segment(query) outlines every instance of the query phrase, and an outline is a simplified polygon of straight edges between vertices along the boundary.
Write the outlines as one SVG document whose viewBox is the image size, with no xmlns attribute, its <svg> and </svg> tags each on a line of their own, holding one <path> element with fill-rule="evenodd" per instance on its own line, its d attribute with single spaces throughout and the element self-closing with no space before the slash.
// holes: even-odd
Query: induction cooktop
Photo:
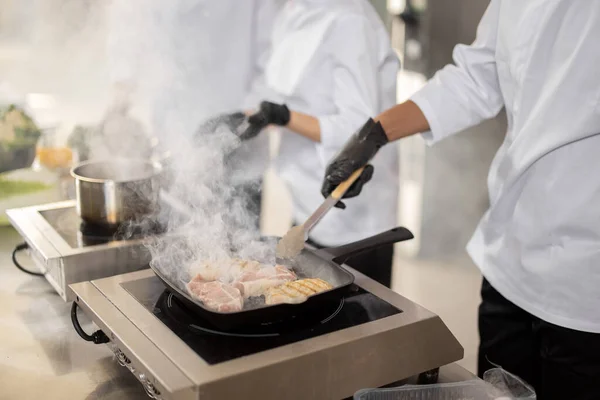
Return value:
<svg viewBox="0 0 600 400">
<path fill-rule="evenodd" d="M 265 327 L 257 326 L 234 331 L 223 331 L 189 312 L 164 286 L 156 276 L 142 280 L 123 283 L 122 286 L 148 310 L 182 340 L 197 354 L 209 364 L 215 364 L 327 334 L 401 313 L 401 310 L 354 284 L 346 296 L 341 300 L 324 304 L 319 315 L 304 317 L 301 322 L 293 325 L 283 324 Z"/>
</svg>

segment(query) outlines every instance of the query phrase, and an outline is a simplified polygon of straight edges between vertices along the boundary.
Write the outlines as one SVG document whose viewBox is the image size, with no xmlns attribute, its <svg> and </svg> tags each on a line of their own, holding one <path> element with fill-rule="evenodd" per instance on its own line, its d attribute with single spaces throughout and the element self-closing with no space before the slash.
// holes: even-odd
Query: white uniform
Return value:
<svg viewBox="0 0 600 400">
<path fill-rule="evenodd" d="M 492 0 L 479 26 L 476 41 L 470 46 L 457 46 L 454 53 L 456 66 L 446 66 L 412 99 L 423 111 L 432 129 L 424 135 L 431 143 L 494 116 L 505 106 L 508 117 L 508 131 L 491 167 L 488 182 L 491 205 L 468 246 L 469 253 L 490 283 L 506 298 L 528 312 L 550 323 L 577 330 L 600 333 L 600 155 L 600 2 L 563 0 Z"/>
<path fill-rule="evenodd" d="M 276 20 L 272 38 L 272 56 L 266 67 L 267 85 L 279 95 L 271 100 L 285 102 L 289 108 L 318 118 L 321 131 L 321 143 L 316 143 L 295 133 L 283 129 L 277 164 L 278 171 L 290 190 L 293 198 L 294 220 L 302 223 L 323 201 L 320 191 L 326 164 L 342 147 L 352 133 L 361 127 L 365 120 L 394 105 L 396 97 L 396 80 L 399 63 L 391 47 L 387 32 L 372 6 L 366 0 L 293 0 L 287 2 Z M 322 245 L 338 245 L 365 237 L 393 227 L 396 223 L 398 187 L 397 149 L 393 145 L 382 150 L 374 162 L 375 174 L 365 195 L 346 201 L 347 210 L 333 209 L 312 232 L 311 238 Z"/>
<path fill-rule="evenodd" d="M 108 51 L 110 63 L 110 78 L 112 82 L 131 82 L 136 84 L 138 92 L 136 103 L 147 109 L 150 115 L 153 134 L 157 136 L 167 138 L 174 134 L 192 134 L 202 121 L 218 114 L 252 108 L 264 97 L 264 66 L 269 57 L 269 44 L 277 3 L 273 0 L 113 0 L 109 10 L 109 28 Z M 257 161 L 264 168 L 268 162 L 267 136 L 251 142 L 253 159 L 248 162 L 256 166 Z"/>
</svg>

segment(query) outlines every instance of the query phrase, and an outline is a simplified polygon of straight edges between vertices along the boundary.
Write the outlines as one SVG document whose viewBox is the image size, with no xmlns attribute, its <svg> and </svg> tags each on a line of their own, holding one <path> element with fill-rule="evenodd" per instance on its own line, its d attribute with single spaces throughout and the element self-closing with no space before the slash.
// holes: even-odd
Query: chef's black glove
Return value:
<svg viewBox="0 0 600 400">
<path fill-rule="evenodd" d="M 345 194 L 342 198 L 351 198 L 359 195 L 364 184 L 368 182 L 372 177 L 374 170 L 373 166 L 367 164 L 382 146 L 388 142 L 387 136 L 380 122 L 376 122 L 370 118 L 357 133 L 354 134 L 347 142 L 341 151 L 327 166 L 321 192 L 324 197 L 328 197 L 335 188 L 341 183 L 350 177 L 353 172 L 362 167 L 366 166 L 363 172 Z M 341 202 L 337 202 L 336 207 L 344 209 L 345 205 Z"/>
<path fill-rule="evenodd" d="M 249 125 L 247 129 L 240 133 L 239 136 L 242 140 L 247 140 L 256 136 L 266 127 L 271 124 L 282 126 L 284 126 L 288 124 L 290 120 L 290 112 L 288 108 L 285 104 L 277 104 L 265 101 L 263 101 L 260 105 L 259 111 L 247 118 Z"/>
<path fill-rule="evenodd" d="M 209 119 L 202 124 L 199 129 L 199 134 L 208 133 L 214 133 L 219 126 L 223 125 L 233 132 L 237 134 L 238 129 L 246 119 L 246 115 L 240 111 L 235 113 L 227 114 L 223 114 Z"/>
</svg>

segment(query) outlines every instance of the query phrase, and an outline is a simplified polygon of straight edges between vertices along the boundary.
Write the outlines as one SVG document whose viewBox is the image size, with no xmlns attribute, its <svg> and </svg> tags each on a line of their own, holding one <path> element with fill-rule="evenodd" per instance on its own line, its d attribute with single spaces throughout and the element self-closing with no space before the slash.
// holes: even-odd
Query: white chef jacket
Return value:
<svg viewBox="0 0 600 400">
<path fill-rule="evenodd" d="M 396 79 L 399 62 L 391 47 L 388 35 L 376 12 L 366 0 L 293 0 L 287 2 L 276 20 L 272 37 L 272 55 L 266 67 L 266 80 L 269 87 L 278 94 L 278 100 L 286 103 L 291 110 L 302 112 L 318 118 L 321 131 L 321 142 L 317 143 L 283 128 L 277 164 L 277 170 L 291 192 L 294 220 L 300 222 L 306 220 L 323 201 L 320 191 L 327 163 L 336 155 L 351 135 L 364 124 L 368 117 L 374 116 L 395 104 L 396 92 Z M 368 190 L 362 196 L 346 201 L 347 210 L 332 209 L 311 233 L 311 239 L 323 245 L 338 245 L 363 238 L 393 227 L 396 223 L 398 187 L 397 149 L 393 145 L 381 151 L 374 163 L 375 173 Z"/>
<path fill-rule="evenodd" d="M 273 22 L 279 3 L 273 0 L 113 0 L 109 10 L 109 26 L 108 47 L 110 78 L 112 82 L 134 82 L 139 93 L 135 101 L 147 109 L 151 117 L 152 132 L 158 137 L 167 139 L 173 135 L 193 133 L 202 121 L 219 114 L 253 108 L 265 97 L 264 68 L 269 56 L 269 45 Z M 268 163 L 268 138 L 264 136 L 250 142 L 245 154 L 252 155 L 245 165 L 261 174 Z"/>
<path fill-rule="evenodd" d="M 432 143 L 496 115 L 504 105 L 508 116 L 508 132 L 492 164 L 488 180 L 490 205 L 468 246 L 468 252 L 492 285 L 511 302 L 545 321 L 576 330 L 600 333 L 600 72 L 600 2 L 563 0 L 492 0 L 479 26 L 475 42 L 469 46 L 458 45 L 454 52 L 455 65 L 445 67 L 412 99 L 423 111 L 432 129 L 424 136 Z"/>
</svg>

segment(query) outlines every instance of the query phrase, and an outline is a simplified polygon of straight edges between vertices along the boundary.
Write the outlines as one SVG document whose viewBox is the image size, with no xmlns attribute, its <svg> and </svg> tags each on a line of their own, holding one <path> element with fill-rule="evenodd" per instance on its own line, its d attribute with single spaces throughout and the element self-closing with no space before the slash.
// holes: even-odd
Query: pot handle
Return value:
<svg viewBox="0 0 600 400">
<path fill-rule="evenodd" d="M 316 253 L 321 257 L 339 264 L 343 263 L 349 258 L 370 250 L 386 245 L 408 240 L 413 239 L 414 235 L 407 229 L 403 227 L 397 227 L 392 229 L 370 237 L 351 243 L 337 247 L 319 249 Z"/>
</svg>

